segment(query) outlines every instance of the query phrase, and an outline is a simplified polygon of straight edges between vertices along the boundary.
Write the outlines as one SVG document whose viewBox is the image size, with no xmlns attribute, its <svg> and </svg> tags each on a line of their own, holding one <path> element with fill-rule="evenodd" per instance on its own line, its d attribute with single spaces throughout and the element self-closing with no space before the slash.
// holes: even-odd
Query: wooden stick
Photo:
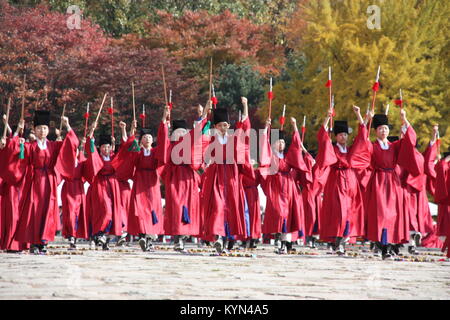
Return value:
<svg viewBox="0 0 450 320">
<path fill-rule="evenodd" d="M 89 111 L 89 103 L 88 101 L 87 110 L 87 116 L 85 118 L 85 123 L 84 136 L 82 137 L 86 137 L 88 125 Z"/>
<path fill-rule="evenodd" d="M 21 118 L 19 119 L 23 120 L 24 118 L 25 101 L 25 94 L 26 78 L 26 73 L 24 76 L 22 91 L 23 89 L 22 99 L 21 116 Z"/>
<path fill-rule="evenodd" d="M 133 80 L 131 84 L 132 86 L 132 96 L 133 112 L 133 121 L 136 121 L 136 117 L 135 104 L 135 94 L 134 83 Z"/>
<path fill-rule="evenodd" d="M 210 61 L 210 71 L 209 88 L 209 101 L 211 101 L 212 93 L 212 73 L 213 63 L 213 59 L 211 56 Z"/>
<path fill-rule="evenodd" d="M 64 117 L 65 113 L 66 105 L 65 103 L 63 107 L 62 117 L 60 118 Z M 62 128 L 62 120 L 61 118 L 60 127 L 59 129 L 61 132 Z"/>
<path fill-rule="evenodd" d="M 8 101 L 7 110 L 5 126 L 5 128 L 4 126 L 3 136 L 1 137 L 6 138 L 6 136 L 8 125 L 10 112 L 11 102 L 11 97 L 9 97 Z"/>
<path fill-rule="evenodd" d="M 168 104 L 167 89 L 165 77 L 164 67 L 165 66 L 161 65 L 161 69 L 163 81 L 164 94 L 165 98 L 165 105 L 167 106 Z"/>
<path fill-rule="evenodd" d="M 113 101 L 113 97 L 111 97 L 111 111 L 112 109 L 111 118 L 111 134 L 114 138 L 114 112 Z"/>
<path fill-rule="evenodd" d="M 102 103 L 96 118 L 95 123 L 96 121 L 97 123 L 99 118 L 104 104 L 107 96 L 108 94 L 109 93 L 105 93 Z"/>
</svg>

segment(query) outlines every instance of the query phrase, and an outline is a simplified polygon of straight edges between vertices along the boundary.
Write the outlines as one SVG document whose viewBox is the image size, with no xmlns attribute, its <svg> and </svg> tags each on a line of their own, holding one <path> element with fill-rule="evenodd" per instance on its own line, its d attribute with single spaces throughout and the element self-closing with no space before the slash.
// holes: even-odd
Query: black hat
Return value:
<svg viewBox="0 0 450 320">
<path fill-rule="evenodd" d="M 112 142 L 111 137 L 110 135 L 101 134 L 99 137 L 99 146 L 105 145 L 106 144 L 110 144 L 111 146 Z"/>
<path fill-rule="evenodd" d="M 388 135 L 387 140 L 392 143 L 399 140 L 399 136 L 389 136 Z"/>
<path fill-rule="evenodd" d="M 218 108 L 216 109 L 215 109 L 213 114 L 214 120 L 214 125 L 215 125 L 221 122 L 225 122 L 230 123 L 227 109 L 223 108 Z"/>
<path fill-rule="evenodd" d="M 387 115 L 383 114 L 375 114 L 372 121 L 372 128 L 376 129 L 380 126 L 382 125 L 386 125 L 390 127 L 389 124 Z"/>
<path fill-rule="evenodd" d="M 152 130 L 148 128 L 141 128 L 140 131 L 140 135 L 141 137 L 147 134 L 152 135 L 153 135 Z"/>
<path fill-rule="evenodd" d="M 443 158 L 447 158 L 445 157 L 450 156 L 450 149 L 449 147 L 448 151 L 443 153 Z"/>
<path fill-rule="evenodd" d="M 284 130 L 278 130 L 278 140 L 284 140 L 286 139 L 286 135 Z"/>
<path fill-rule="evenodd" d="M 186 120 L 182 119 L 180 120 L 173 120 L 172 123 L 172 131 L 174 131 L 179 128 L 187 129 L 187 124 Z"/>
<path fill-rule="evenodd" d="M 50 113 L 49 111 L 41 110 L 36 110 L 34 114 L 34 126 L 45 125 L 49 126 L 50 122 Z"/>
<path fill-rule="evenodd" d="M 340 133 L 346 132 L 345 133 L 349 134 L 349 129 L 347 121 L 339 120 L 335 120 L 337 121 L 334 121 L 333 133 L 336 135 Z"/>
<path fill-rule="evenodd" d="M 151 129 L 147 128 L 142 128 L 141 127 L 140 131 L 139 135 L 140 133 L 139 141 L 141 141 L 142 137 L 147 134 L 152 135 L 153 138 L 153 131 Z"/>
</svg>

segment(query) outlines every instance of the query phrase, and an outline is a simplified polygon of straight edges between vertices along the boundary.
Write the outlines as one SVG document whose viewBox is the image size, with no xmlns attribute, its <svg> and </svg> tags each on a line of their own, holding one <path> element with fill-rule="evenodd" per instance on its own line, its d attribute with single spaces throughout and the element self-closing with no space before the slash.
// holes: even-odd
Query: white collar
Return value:
<svg viewBox="0 0 450 320">
<path fill-rule="evenodd" d="M 151 150 L 152 149 L 148 150 L 144 148 L 143 147 L 143 152 L 145 157 L 152 155 L 151 154 Z"/>
<path fill-rule="evenodd" d="M 275 151 L 275 154 L 278 158 L 283 159 L 284 159 L 284 153 L 281 152 L 281 153 L 277 151 Z"/>
<path fill-rule="evenodd" d="M 40 149 L 43 150 L 47 149 L 47 140 L 46 138 L 42 144 L 41 140 L 37 139 L 37 144 Z"/>
<path fill-rule="evenodd" d="M 106 161 L 110 161 L 110 156 L 104 156 L 102 155 L 103 160 Z"/>
<path fill-rule="evenodd" d="M 377 140 L 379 143 L 382 150 L 389 150 L 389 143 L 387 142 L 385 143 L 381 140 L 377 138 Z"/>
<path fill-rule="evenodd" d="M 216 136 L 218 137 L 218 139 L 219 143 L 223 145 L 227 143 L 228 138 L 227 135 L 222 136 L 219 132 Z"/>
<path fill-rule="evenodd" d="M 341 153 L 347 153 L 347 148 L 346 146 L 342 146 L 338 143 L 335 144 L 338 146 L 338 147 Z"/>
</svg>

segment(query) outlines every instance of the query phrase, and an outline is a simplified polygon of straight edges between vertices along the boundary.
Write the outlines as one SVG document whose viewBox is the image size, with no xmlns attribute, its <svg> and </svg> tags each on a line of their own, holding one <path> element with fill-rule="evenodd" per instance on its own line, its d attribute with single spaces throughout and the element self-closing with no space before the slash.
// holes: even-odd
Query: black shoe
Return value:
<svg viewBox="0 0 450 320">
<path fill-rule="evenodd" d="M 229 250 L 233 250 L 233 249 L 235 242 L 234 240 L 230 240 L 229 242 L 228 240 L 228 244 L 227 249 Z"/>
<path fill-rule="evenodd" d="M 30 254 L 39 254 L 40 251 L 38 245 L 31 245 L 30 248 Z"/>
<path fill-rule="evenodd" d="M 400 245 L 396 244 L 397 245 L 393 245 L 390 254 L 391 252 L 391 255 L 399 256 L 400 254 Z"/>
<path fill-rule="evenodd" d="M 257 247 L 256 243 L 257 243 L 258 240 L 256 239 L 251 239 L 250 242 L 249 248 L 254 249 L 258 248 Z"/>
<path fill-rule="evenodd" d="M 415 247 L 413 246 L 408 246 L 408 252 L 413 255 L 418 255 L 419 253 L 417 252 Z"/>
<path fill-rule="evenodd" d="M 421 241 L 422 237 L 421 233 L 418 232 L 414 234 L 414 239 L 416 247 L 420 246 L 421 245 Z"/>
<path fill-rule="evenodd" d="M 69 237 L 69 249 L 76 249 L 76 238 L 74 237 Z"/>
<path fill-rule="evenodd" d="M 43 254 L 46 254 L 47 252 L 47 245 L 45 244 L 41 244 L 43 245 L 39 245 L 39 252 Z"/>
<path fill-rule="evenodd" d="M 128 233 L 127 232 L 123 232 L 123 233 L 118 240 L 116 244 L 117 247 L 125 245 L 127 236 L 128 236 Z"/>
<path fill-rule="evenodd" d="M 147 248 L 147 242 L 145 237 L 141 237 L 139 240 L 139 245 L 144 252 L 148 250 L 146 250 Z"/>
<path fill-rule="evenodd" d="M 382 259 L 385 260 L 390 260 L 392 257 L 390 253 L 390 245 L 383 245 L 382 250 Z"/>
</svg>

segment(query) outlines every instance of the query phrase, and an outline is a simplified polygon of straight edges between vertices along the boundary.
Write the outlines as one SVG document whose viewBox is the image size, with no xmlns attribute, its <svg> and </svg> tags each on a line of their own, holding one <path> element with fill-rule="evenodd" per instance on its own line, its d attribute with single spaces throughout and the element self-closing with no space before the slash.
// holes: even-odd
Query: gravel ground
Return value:
<svg viewBox="0 0 450 320">
<path fill-rule="evenodd" d="M 0 253 L 0 299 L 152 299 L 235 300 L 258 299 L 267 300 L 333 299 L 450 299 L 450 264 L 439 251 L 430 249 L 420 249 L 421 254 L 413 257 L 406 254 L 401 261 L 383 261 L 368 251 L 368 246 L 355 246 L 347 248 L 349 255 L 340 257 L 328 253 L 325 247 L 314 249 L 296 246 L 297 254 L 276 255 L 271 245 L 259 245 L 256 250 L 236 250 L 234 256 L 216 256 L 212 248 L 199 248 L 194 244 L 187 244 L 188 254 L 174 252 L 171 245 L 158 243 L 156 252 L 142 252 L 135 242 L 124 247 L 111 247 L 110 251 L 90 250 L 86 243 L 79 244 L 77 251 L 69 251 L 66 243 L 60 238 L 50 245 L 48 255 L 40 255 Z"/>
</svg>

